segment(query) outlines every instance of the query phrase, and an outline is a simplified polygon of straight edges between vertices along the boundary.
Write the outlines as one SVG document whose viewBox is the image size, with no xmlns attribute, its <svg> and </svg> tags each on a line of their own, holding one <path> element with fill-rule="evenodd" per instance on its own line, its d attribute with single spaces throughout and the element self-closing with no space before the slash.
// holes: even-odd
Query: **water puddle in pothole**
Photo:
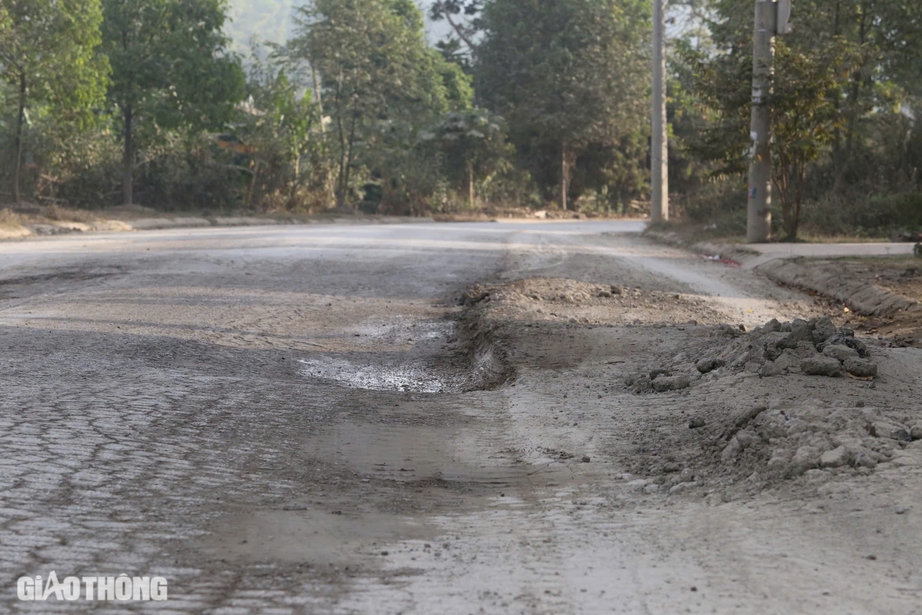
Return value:
<svg viewBox="0 0 922 615">
<path fill-rule="evenodd" d="M 428 393 L 440 393 L 459 390 L 464 379 L 459 375 L 454 376 L 438 374 L 431 368 L 409 364 L 390 366 L 363 364 L 340 358 L 320 357 L 320 358 L 300 360 L 303 375 L 324 380 L 332 381 L 350 388 L 381 391 Z"/>
</svg>

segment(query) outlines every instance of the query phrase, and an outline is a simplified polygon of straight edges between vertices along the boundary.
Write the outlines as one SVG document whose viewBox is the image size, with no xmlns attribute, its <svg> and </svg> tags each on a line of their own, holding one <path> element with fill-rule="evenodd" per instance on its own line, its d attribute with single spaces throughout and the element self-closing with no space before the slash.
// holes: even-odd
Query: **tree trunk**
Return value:
<svg viewBox="0 0 922 615">
<path fill-rule="evenodd" d="M 343 99 L 343 81 L 344 77 L 341 69 L 340 73 L 336 81 L 336 87 L 334 91 L 334 100 L 330 108 L 339 111 L 334 113 L 335 128 L 336 134 L 335 136 L 339 143 L 338 173 L 335 180 L 335 188 L 334 188 L 336 204 L 336 208 L 342 208 L 345 198 L 344 192 L 342 189 L 345 171 L 346 157 L 345 129 L 343 117 L 342 108 L 345 102 Z M 321 115 L 321 125 L 323 120 Z M 319 89 L 319 81 L 317 86 Z"/>
<path fill-rule="evenodd" d="M 311 67 L 311 72 L 312 82 L 320 119 L 320 130 L 321 136 L 325 136 L 324 122 L 323 124 L 324 114 L 322 95 L 320 87 L 320 80 L 313 64 Z"/>
<path fill-rule="evenodd" d="M 133 112 L 131 105 L 125 105 L 123 110 L 124 122 L 124 140 L 123 163 L 123 204 L 129 206 L 133 204 L 133 169 L 134 165 L 133 150 L 133 132 L 132 128 Z"/>
<path fill-rule="evenodd" d="M 260 168 L 259 160 L 257 159 L 254 163 L 254 168 L 247 196 L 246 202 L 248 207 L 253 207 L 253 197 L 255 193 L 255 189 L 257 184 L 258 176 Z"/>
<path fill-rule="evenodd" d="M 20 72 L 19 79 L 19 89 L 18 112 L 15 142 L 14 167 L 12 181 L 12 195 L 14 203 L 18 204 L 21 203 L 20 185 L 20 180 L 22 164 L 23 134 L 25 118 L 25 111 L 27 88 L 26 76 L 24 72 Z"/>
<path fill-rule="evenodd" d="M 300 150 L 294 151 L 294 177 L 293 181 L 289 182 L 289 207 L 294 208 L 296 203 L 300 187 L 301 175 L 301 157 Z"/>
<path fill-rule="evenodd" d="M 348 140 L 341 185 L 341 195 L 338 199 L 338 206 L 342 208 L 346 205 L 346 198 L 350 183 L 357 126 L 358 112 L 356 109 L 353 114 Z"/>
<path fill-rule="evenodd" d="M 562 142 L 561 149 L 561 163 L 560 202 L 562 210 L 566 211 L 568 208 L 568 190 L 569 168 L 567 157 L 566 145 Z"/>
<path fill-rule="evenodd" d="M 341 209 L 344 205 L 345 197 L 344 180 L 346 172 L 347 160 L 347 155 L 345 135 L 345 129 L 341 118 L 337 116 L 337 131 L 340 144 L 339 171 L 336 181 L 336 187 L 335 191 L 336 203 L 337 208 Z"/>
<path fill-rule="evenodd" d="M 859 48 L 862 49 L 862 65 L 852 73 L 850 92 L 848 93 L 849 107 L 845 129 L 846 133 L 844 158 L 839 169 L 839 175 L 836 180 L 836 190 L 846 179 L 853 166 L 853 156 L 855 135 L 857 131 L 861 110 L 860 98 L 862 94 L 862 86 L 864 65 L 867 61 L 863 50 L 868 38 L 866 17 L 869 13 L 866 1 L 860 5 L 861 15 L 858 37 Z"/>
<path fill-rule="evenodd" d="M 467 168 L 468 174 L 468 186 L 469 206 L 472 211 L 475 207 L 475 195 L 474 172 L 474 166 L 472 162 L 468 162 Z"/>
</svg>

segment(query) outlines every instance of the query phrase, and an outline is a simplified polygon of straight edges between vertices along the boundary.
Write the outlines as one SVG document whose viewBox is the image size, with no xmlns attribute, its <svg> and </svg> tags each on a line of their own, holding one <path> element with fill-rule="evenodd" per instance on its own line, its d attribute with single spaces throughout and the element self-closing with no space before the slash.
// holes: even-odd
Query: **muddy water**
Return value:
<svg viewBox="0 0 922 615">
<path fill-rule="evenodd" d="M 454 389 L 459 389 L 464 377 L 459 375 L 440 374 L 437 370 L 423 362 L 419 362 L 415 365 L 407 364 L 389 367 L 367 362 L 363 364 L 343 358 L 328 357 L 299 360 L 303 367 L 302 373 L 306 376 L 336 383 L 350 388 L 383 391 L 431 393 L 445 392 Z"/>
</svg>

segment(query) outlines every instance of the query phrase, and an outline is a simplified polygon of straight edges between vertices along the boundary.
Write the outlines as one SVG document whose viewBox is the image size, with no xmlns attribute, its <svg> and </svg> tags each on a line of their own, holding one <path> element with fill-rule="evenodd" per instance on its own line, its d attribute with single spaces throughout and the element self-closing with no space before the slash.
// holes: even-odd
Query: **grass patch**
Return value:
<svg viewBox="0 0 922 615">
<path fill-rule="evenodd" d="M 922 269 L 922 258 L 911 255 L 901 254 L 897 255 L 854 256 L 839 257 L 826 259 L 842 262 L 864 265 L 870 268 L 885 269 L 897 269 L 901 268 L 910 269 Z"/>
<path fill-rule="evenodd" d="M 90 223 L 98 221 L 99 217 L 90 211 L 84 210 L 67 208 L 56 205 L 51 205 L 46 207 L 42 207 L 40 216 L 50 221 L 61 222 L 71 222 Z"/>
<path fill-rule="evenodd" d="M 680 220 L 667 221 L 648 224 L 645 232 L 669 233 L 676 236 L 684 243 L 709 242 L 727 244 L 737 246 L 744 244 L 744 237 L 716 223 L 704 224 Z"/>
<path fill-rule="evenodd" d="M 13 229 L 21 228 L 22 223 L 22 219 L 20 215 L 13 212 L 9 208 L 0 209 L 0 228 Z"/>
</svg>

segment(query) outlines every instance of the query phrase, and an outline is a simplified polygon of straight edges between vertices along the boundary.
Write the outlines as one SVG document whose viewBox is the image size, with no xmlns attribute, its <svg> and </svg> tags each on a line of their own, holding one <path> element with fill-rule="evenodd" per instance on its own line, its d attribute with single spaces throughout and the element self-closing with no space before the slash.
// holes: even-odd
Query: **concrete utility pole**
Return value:
<svg viewBox="0 0 922 615">
<path fill-rule="evenodd" d="M 652 133 L 651 169 L 652 173 L 652 198 L 651 221 L 656 222 L 669 220 L 668 153 L 668 142 L 666 106 L 665 21 L 664 0 L 654 0 L 653 33 Z"/>
<path fill-rule="evenodd" d="M 752 96 L 750 165 L 747 222 L 747 243 L 766 243 L 771 237 L 771 203 L 772 181 L 771 136 L 771 111 L 768 100 L 774 68 L 775 34 L 786 34 L 790 32 L 789 18 L 791 13 L 791 0 L 756 0 L 755 11 Z"/>
</svg>

